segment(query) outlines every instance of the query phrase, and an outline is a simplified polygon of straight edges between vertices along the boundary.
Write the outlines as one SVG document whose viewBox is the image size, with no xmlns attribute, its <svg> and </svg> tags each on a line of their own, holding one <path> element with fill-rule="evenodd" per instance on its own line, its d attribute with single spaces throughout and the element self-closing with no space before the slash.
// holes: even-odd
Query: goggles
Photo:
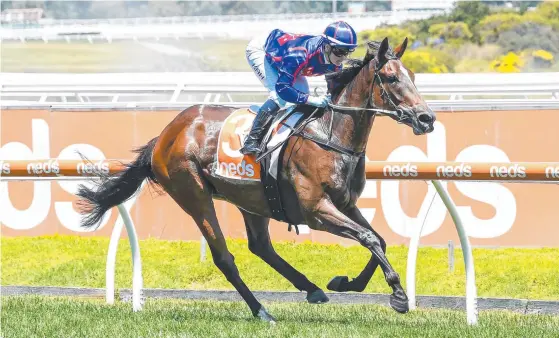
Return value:
<svg viewBox="0 0 559 338">
<path fill-rule="evenodd" d="M 355 49 L 351 49 L 343 48 L 333 46 L 331 47 L 332 51 L 332 52 L 335 56 L 340 57 L 346 56 L 353 52 L 354 52 Z"/>
</svg>

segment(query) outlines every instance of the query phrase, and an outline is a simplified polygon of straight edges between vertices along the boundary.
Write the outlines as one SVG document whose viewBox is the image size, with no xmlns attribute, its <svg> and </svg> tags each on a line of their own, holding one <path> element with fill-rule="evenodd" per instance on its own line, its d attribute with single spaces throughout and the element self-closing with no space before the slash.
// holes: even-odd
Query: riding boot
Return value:
<svg viewBox="0 0 559 338">
<path fill-rule="evenodd" d="M 245 155 L 252 154 L 257 154 L 260 150 L 260 143 L 265 133 L 264 133 L 267 128 L 267 126 L 273 119 L 276 113 L 279 111 L 280 107 L 272 100 L 268 99 L 260 108 L 256 116 L 249 134 L 246 138 L 243 146 L 240 150 L 241 153 Z"/>
</svg>

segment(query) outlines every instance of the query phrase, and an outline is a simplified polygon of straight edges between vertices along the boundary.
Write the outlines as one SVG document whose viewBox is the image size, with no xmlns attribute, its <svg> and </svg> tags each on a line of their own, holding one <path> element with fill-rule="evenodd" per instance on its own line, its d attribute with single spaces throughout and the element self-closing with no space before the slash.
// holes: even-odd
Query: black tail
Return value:
<svg viewBox="0 0 559 338">
<path fill-rule="evenodd" d="M 124 202 L 134 195 L 140 187 L 144 179 L 148 179 L 150 183 L 158 184 L 157 180 L 152 171 L 151 164 L 151 157 L 157 138 L 156 137 L 143 146 L 132 151 L 139 154 L 133 163 L 125 164 L 127 168 L 117 173 L 109 174 L 98 172 L 97 173 L 101 180 L 92 179 L 95 185 L 91 190 L 83 185 L 79 186 L 77 195 L 82 198 L 77 202 L 82 214 L 88 214 L 82 218 L 82 227 L 89 228 L 99 223 L 106 212 L 113 207 Z"/>
</svg>

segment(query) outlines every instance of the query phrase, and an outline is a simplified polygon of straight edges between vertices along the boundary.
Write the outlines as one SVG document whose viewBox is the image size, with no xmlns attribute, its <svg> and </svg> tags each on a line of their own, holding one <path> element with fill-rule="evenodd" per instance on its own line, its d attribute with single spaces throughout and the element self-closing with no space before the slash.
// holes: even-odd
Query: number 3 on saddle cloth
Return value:
<svg viewBox="0 0 559 338">
<path fill-rule="evenodd" d="M 239 151 L 242 147 L 245 138 L 248 134 L 258 110 L 256 105 L 249 108 L 242 108 L 235 111 L 224 120 L 218 139 L 217 161 L 214 174 L 231 179 L 261 181 L 265 188 L 264 191 L 274 219 L 293 224 L 286 215 L 281 202 L 278 178 L 281 167 L 281 160 L 286 143 L 262 158 L 260 162 L 256 162 L 256 157 L 252 155 L 244 155 Z M 297 111 L 293 106 L 278 113 L 262 141 L 262 150 L 268 150 L 286 140 L 294 128 L 298 127 L 308 114 Z"/>
</svg>

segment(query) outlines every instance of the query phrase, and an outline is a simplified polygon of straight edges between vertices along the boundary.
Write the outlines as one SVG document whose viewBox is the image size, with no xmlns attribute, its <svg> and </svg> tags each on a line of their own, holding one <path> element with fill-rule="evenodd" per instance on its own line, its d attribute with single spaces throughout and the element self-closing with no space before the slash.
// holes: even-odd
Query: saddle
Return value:
<svg viewBox="0 0 559 338">
<path fill-rule="evenodd" d="M 282 196 L 291 205 L 296 202 L 294 191 L 290 191 L 280 179 L 281 165 L 286 142 L 296 129 L 302 128 L 311 117 L 318 117 L 324 112 L 314 107 L 305 105 L 288 107 L 279 111 L 268 126 L 260 145 L 260 154 L 258 159 L 251 155 L 244 155 L 239 151 L 251 127 L 254 117 L 259 110 L 258 106 L 254 105 L 247 108 L 242 108 L 235 111 L 225 120 L 219 134 L 218 145 L 214 174 L 231 179 L 261 181 L 264 187 L 264 192 L 274 219 L 288 223 L 290 230 L 292 224 L 300 224 L 286 215 L 282 201 Z"/>
<path fill-rule="evenodd" d="M 269 142 L 276 131 L 283 126 L 289 128 L 293 131 L 308 119 L 314 113 L 314 117 L 319 117 L 324 113 L 322 109 L 319 114 L 315 114 L 318 112 L 316 107 L 305 105 L 293 105 L 280 110 L 268 124 L 263 127 L 267 129 L 259 145 L 260 151 L 258 152 L 256 162 L 260 162 L 262 158 L 266 156 L 270 152 L 275 149 L 271 149 Z M 302 113 L 302 117 L 293 125 L 284 122 L 295 112 Z M 261 106 L 256 105 L 252 105 L 248 109 L 256 115 Z M 282 144 L 278 144 L 274 146 L 279 146 Z"/>
</svg>

